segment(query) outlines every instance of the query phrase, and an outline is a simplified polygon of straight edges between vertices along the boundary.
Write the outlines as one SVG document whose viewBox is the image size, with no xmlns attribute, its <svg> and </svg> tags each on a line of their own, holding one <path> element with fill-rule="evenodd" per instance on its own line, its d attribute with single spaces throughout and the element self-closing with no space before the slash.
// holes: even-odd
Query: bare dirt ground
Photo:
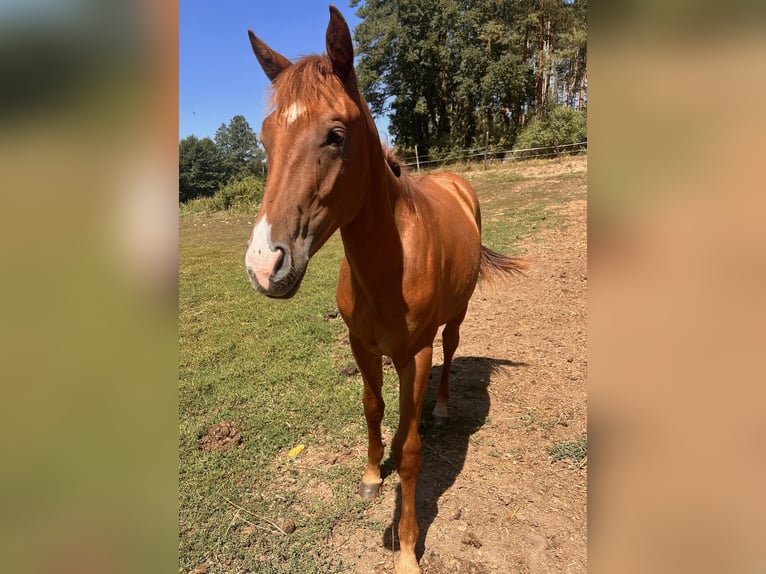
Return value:
<svg viewBox="0 0 766 574">
<path fill-rule="evenodd" d="M 579 463 L 566 459 L 553 462 L 548 450 L 555 445 L 584 437 L 586 430 L 586 206 L 584 180 L 565 184 L 561 199 L 548 207 L 558 222 L 525 238 L 520 252 L 533 263 L 528 274 L 505 285 L 478 288 L 461 331 L 461 340 L 452 369 L 449 428 L 438 429 L 423 422 L 423 461 L 418 486 L 417 514 L 421 531 L 418 553 L 423 574 L 546 573 L 578 573 L 587 571 L 586 539 L 587 535 L 586 504 L 587 458 Z M 362 520 L 337 525 L 330 541 L 336 551 L 360 573 L 393 573 L 394 556 L 390 525 L 383 536 L 373 525 L 397 523 L 400 503 L 395 472 L 386 467 L 382 495 L 366 509 Z M 524 176 L 533 178 L 586 172 L 586 158 L 579 158 L 538 168 L 530 166 Z M 436 344 L 432 382 L 438 381 L 441 362 L 440 341 Z M 385 442 L 390 445 L 393 429 L 385 428 Z M 433 406 L 432 397 L 423 410 L 428 414 Z"/>
</svg>

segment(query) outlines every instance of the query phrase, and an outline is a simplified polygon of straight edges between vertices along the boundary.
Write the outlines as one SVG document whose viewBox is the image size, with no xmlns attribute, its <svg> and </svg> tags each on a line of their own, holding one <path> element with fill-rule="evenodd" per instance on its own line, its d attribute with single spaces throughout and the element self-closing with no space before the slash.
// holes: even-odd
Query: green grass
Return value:
<svg viewBox="0 0 766 574">
<path fill-rule="evenodd" d="M 576 463 L 581 463 L 587 454 L 587 434 L 583 434 L 574 441 L 564 441 L 557 443 L 548 449 L 550 455 L 553 462 L 567 458 L 571 459 Z"/>
<path fill-rule="evenodd" d="M 179 572 L 187 572 L 200 564 L 211 563 L 210 574 L 243 572 L 286 573 L 329 573 L 349 570 L 327 542 L 332 530 L 340 523 L 365 520 L 356 491 L 366 460 L 366 433 L 361 402 L 362 388 L 360 376 L 348 377 L 339 372 L 354 360 L 344 339 L 346 331 L 341 319 L 327 319 L 322 316 L 335 309 L 335 286 L 343 247 L 337 234 L 312 260 L 300 292 L 290 301 L 271 300 L 254 293 L 244 270 L 243 257 L 254 216 L 246 213 L 183 213 L 180 219 L 179 359 Z M 500 251 L 514 252 L 519 239 L 555 221 L 547 207 L 567 200 L 550 182 L 524 179 L 507 169 L 470 174 L 486 210 L 484 243 Z M 201 451 L 198 443 L 210 425 L 229 420 L 241 431 L 241 449 Z M 394 370 L 385 370 L 384 395 L 387 407 L 383 424 L 395 429 L 398 421 L 398 391 Z M 286 536 L 269 525 L 287 519 L 294 521 L 296 530 Z M 286 452 L 300 443 L 307 448 L 291 463 Z M 323 457 L 342 454 L 333 465 Z"/>
<path fill-rule="evenodd" d="M 335 307 L 334 286 L 342 248 L 338 240 L 332 241 L 312 262 L 301 292 L 290 302 L 274 301 L 255 295 L 243 269 L 244 245 L 251 229 L 247 217 L 217 214 L 182 218 L 180 226 L 180 458 L 180 484 L 181 572 L 209 560 L 230 572 L 248 569 L 247 564 L 259 563 L 268 572 L 333 572 L 334 558 L 321 552 L 305 552 L 303 548 L 327 534 L 340 513 L 348 513 L 358 505 L 353 494 L 356 476 L 328 476 L 336 492 L 333 504 L 314 509 L 305 520 L 290 509 L 299 498 L 301 484 L 287 480 L 286 470 L 275 463 L 298 442 L 312 446 L 331 437 L 338 441 L 363 435 L 358 381 L 348 382 L 338 375 L 339 365 L 352 361 L 349 351 L 337 343 L 344 331 L 340 322 L 323 320 L 323 314 Z M 243 450 L 201 452 L 197 445 L 207 426 L 224 420 L 233 421 L 242 432 Z M 289 537 L 270 535 L 258 530 L 251 537 L 239 534 L 245 518 L 226 499 L 260 516 L 290 518 L 299 526 Z"/>
</svg>

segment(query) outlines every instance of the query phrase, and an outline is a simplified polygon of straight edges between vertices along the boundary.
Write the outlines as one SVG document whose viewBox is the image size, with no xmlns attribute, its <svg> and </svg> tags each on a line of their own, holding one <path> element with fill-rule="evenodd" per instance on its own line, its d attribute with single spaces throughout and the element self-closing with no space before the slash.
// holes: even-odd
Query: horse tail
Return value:
<svg viewBox="0 0 766 574">
<path fill-rule="evenodd" d="M 528 261 L 522 258 L 507 256 L 494 251 L 482 245 L 481 248 L 480 277 L 485 281 L 491 283 L 496 279 L 516 274 L 522 274 L 528 269 L 529 265 Z"/>
</svg>

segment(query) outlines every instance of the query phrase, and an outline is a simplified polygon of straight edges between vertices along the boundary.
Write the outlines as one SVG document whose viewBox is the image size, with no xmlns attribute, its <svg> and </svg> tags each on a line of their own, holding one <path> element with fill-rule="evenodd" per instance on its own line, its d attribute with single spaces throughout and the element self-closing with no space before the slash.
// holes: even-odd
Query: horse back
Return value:
<svg viewBox="0 0 766 574">
<path fill-rule="evenodd" d="M 448 173 L 440 173 L 425 176 L 419 179 L 417 184 L 425 197 L 433 204 L 438 205 L 439 216 L 445 216 L 456 224 L 460 224 L 459 217 L 456 207 L 460 208 L 468 221 L 474 224 L 479 232 L 481 227 L 480 212 L 478 197 L 470 184 L 464 179 L 454 174 Z"/>
<path fill-rule="evenodd" d="M 463 310 L 473 292 L 479 272 L 481 257 L 481 219 L 478 198 L 468 182 L 456 175 L 444 173 L 425 176 L 414 181 L 417 191 L 414 201 L 417 224 L 413 226 L 417 231 L 410 237 L 405 236 L 405 258 L 411 257 L 411 280 L 422 284 L 428 282 L 427 295 L 434 303 L 434 309 L 439 323 L 444 323 Z"/>
</svg>

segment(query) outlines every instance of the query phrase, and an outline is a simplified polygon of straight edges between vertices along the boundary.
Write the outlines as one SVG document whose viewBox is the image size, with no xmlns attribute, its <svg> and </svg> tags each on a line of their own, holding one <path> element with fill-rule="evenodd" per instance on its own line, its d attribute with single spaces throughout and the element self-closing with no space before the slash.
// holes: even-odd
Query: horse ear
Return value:
<svg viewBox="0 0 766 574">
<path fill-rule="evenodd" d="M 347 24 L 344 18 L 340 12 L 334 5 L 329 6 L 330 14 L 330 19 L 326 34 L 326 48 L 328 56 L 332 64 L 334 73 L 345 83 L 354 72 L 353 64 L 354 54 L 351 35 Z"/>
<path fill-rule="evenodd" d="M 257 59 L 269 80 L 273 82 L 279 75 L 283 71 L 292 64 L 288 59 L 270 48 L 262 41 L 249 29 L 248 32 L 252 48 Z"/>
</svg>

